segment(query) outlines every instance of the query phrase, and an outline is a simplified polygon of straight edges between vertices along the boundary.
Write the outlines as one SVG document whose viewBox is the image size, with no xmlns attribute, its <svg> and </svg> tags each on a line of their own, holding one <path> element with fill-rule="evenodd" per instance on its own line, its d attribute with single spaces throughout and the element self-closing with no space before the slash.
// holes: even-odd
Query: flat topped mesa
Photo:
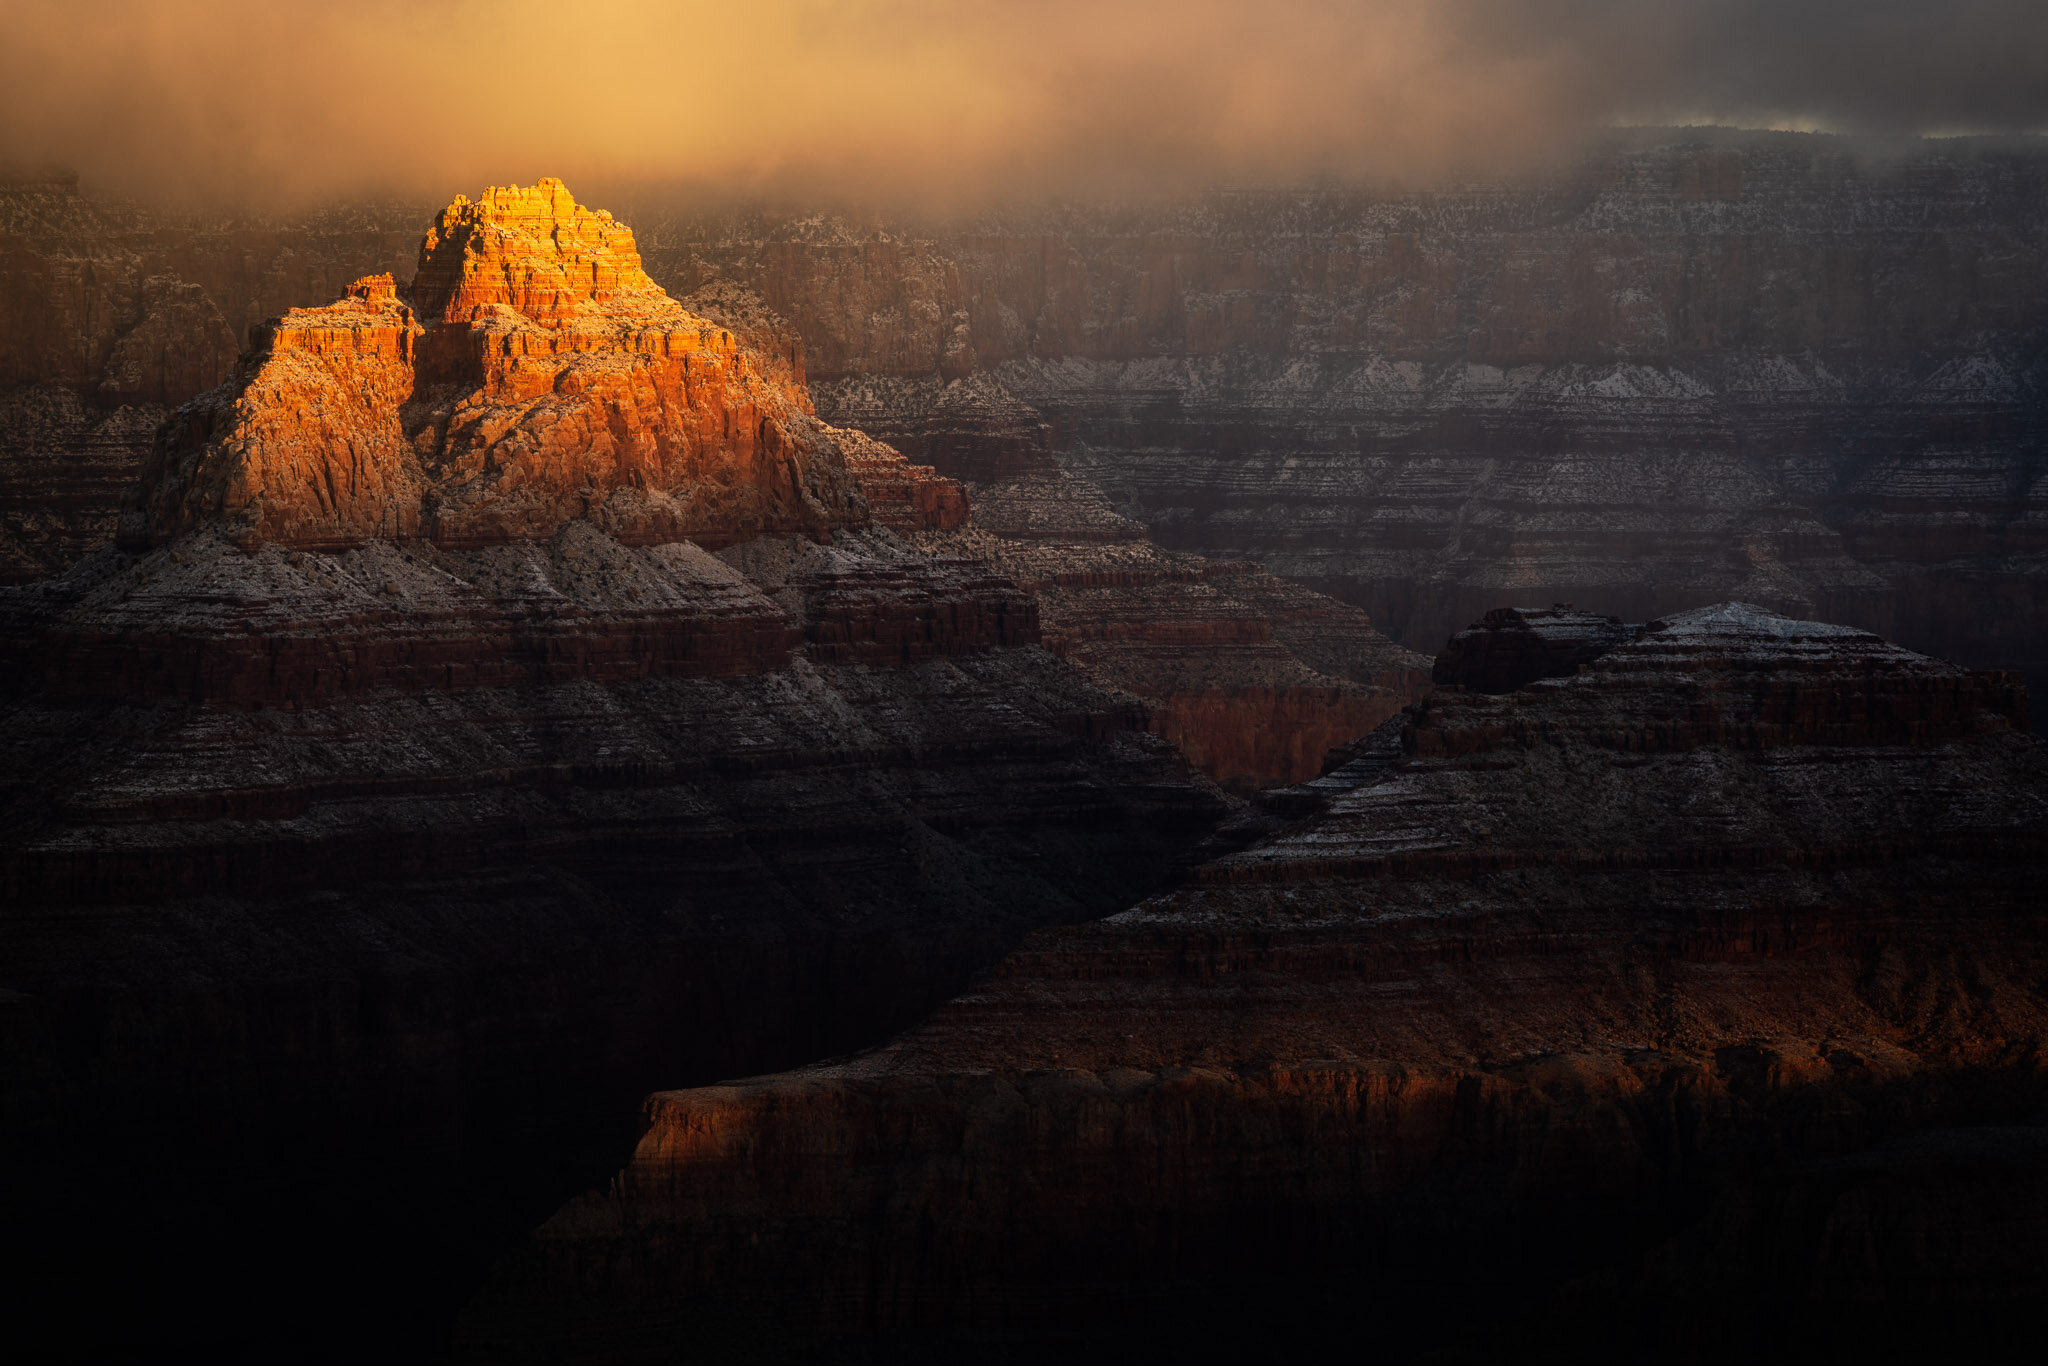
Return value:
<svg viewBox="0 0 2048 1366">
<path fill-rule="evenodd" d="M 185 406 L 167 425 L 123 520 L 122 543 L 138 548 L 214 527 L 246 547 L 268 542 L 334 550 L 375 538 L 422 536 L 454 548 L 544 537 L 580 518 L 632 544 L 693 540 L 715 545 L 764 534 L 821 535 L 868 517 L 835 442 L 814 417 L 800 373 L 759 359 L 725 328 L 677 304 L 644 273 L 630 230 L 607 213 L 583 208 L 557 179 L 529 187 L 490 188 L 475 202 L 459 196 L 430 225 L 409 290 L 382 276 L 361 279 L 333 306 L 294 310 L 261 329 L 228 383 Z"/>
</svg>

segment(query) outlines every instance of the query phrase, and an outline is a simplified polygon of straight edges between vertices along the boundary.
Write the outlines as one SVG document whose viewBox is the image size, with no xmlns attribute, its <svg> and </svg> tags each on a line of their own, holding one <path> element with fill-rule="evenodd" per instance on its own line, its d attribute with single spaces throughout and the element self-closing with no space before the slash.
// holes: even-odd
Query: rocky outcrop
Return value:
<svg viewBox="0 0 2048 1366">
<path fill-rule="evenodd" d="M 959 482 L 941 477 L 933 467 L 911 464 L 901 453 L 857 430 L 826 428 L 838 445 L 847 470 L 868 505 L 873 520 L 903 535 L 956 529 L 969 519 L 969 498 Z"/>
<path fill-rule="evenodd" d="M 157 450 L 121 536 L 131 548 L 146 549 L 199 527 L 226 527 L 248 548 L 270 541 L 297 547 L 341 548 L 377 537 L 418 537 L 424 480 L 398 421 L 399 408 L 414 396 L 414 350 L 423 333 L 387 275 L 359 279 L 342 302 L 315 309 L 295 309 L 258 333 L 250 370 L 181 411 L 158 436 Z"/>
<path fill-rule="evenodd" d="M 1857 624 L 1918 648 L 1988 666 L 2044 668 L 2040 590 L 2043 170 L 2036 146 L 1963 139 L 1886 150 L 1806 135 L 1642 130 L 1528 181 L 1437 186 L 1408 195 L 1233 190 L 1150 211 L 988 214 L 955 229 L 744 215 L 657 223 L 640 250 L 673 292 L 744 293 L 794 324 L 801 344 L 765 346 L 771 383 L 800 350 L 826 421 L 865 431 L 946 477 L 985 482 L 1047 471 L 1054 450 L 1169 547 L 1257 563 L 1359 606 L 1396 639 L 1424 651 L 1501 601 L 1558 601 L 1635 622 L 1728 597 Z M 200 284 L 235 334 L 286 305 L 325 303 L 358 275 L 405 268 L 386 214 L 338 213 L 287 226 L 160 225 L 54 182 L 0 187 L 8 232 L 0 381 L 62 383 L 89 402 L 177 387 L 107 370 L 116 345 L 144 322 L 151 279 Z M 0 510 L 17 579 L 59 568 L 112 521 L 105 480 L 33 431 L 7 441 Z M 130 353 L 213 355 L 211 342 L 175 352 L 139 340 Z M 45 506 L 97 507 L 58 521 Z"/>
<path fill-rule="evenodd" d="M 548 182 L 455 202 L 430 228 L 412 287 L 371 275 L 330 306 L 292 310 L 259 332 L 227 384 L 180 409 L 162 435 L 122 537 L 44 581 L 0 591 L 0 1143 L 9 1154 L 0 1214 L 41 1268 L 7 1288 L 12 1335 L 89 1356 L 307 1343 L 307 1324 L 432 1355 L 454 1309 L 501 1245 L 614 1157 L 651 1086 L 791 1064 L 875 1041 L 915 1020 L 1034 926 L 1103 914 L 1175 878 L 1231 804 L 1146 729 L 1144 711 L 1043 650 L 1036 601 L 977 560 L 918 551 L 873 518 L 860 483 L 910 487 L 943 525 L 952 484 L 872 453 L 859 474 L 846 461 L 861 440 L 811 417 L 798 370 L 668 299 L 639 272 L 628 230 Z"/>
<path fill-rule="evenodd" d="M 1966 671 L 1891 645 L 1864 631 L 1819 623 L 1790 622 L 1748 604 L 1728 604 L 1649 623 L 1627 649 L 1612 649 L 1578 665 L 1569 690 L 1547 675 L 1504 698 L 1450 689 L 1420 711 L 1407 741 L 1413 754 L 1445 756 L 1539 743 L 1539 732 L 1569 731 L 1575 743 L 1638 753 L 1714 748 L 1743 750 L 1805 745 L 1937 745 L 2000 729 L 2024 731 L 2028 725 L 2026 690 L 2012 671 Z M 1478 630 L 1496 623 L 1491 613 Z"/>
<path fill-rule="evenodd" d="M 545 1289 L 568 1317 L 544 1341 L 569 1355 L 709 1323 L 743 1305 L 810 1336 L 884 1333 L 883 1342 L 1048 1341 L 1053 1322 L 1098 1344 L 1145 1338 L 1195 1350 L 1271 1337 L 1270 1301 L 1216 1297 L 1289 1286 L 1296 1346 L 1353 1342 L 1361 1314 L 1391 1325 L 1388 1350 L 1476 1351 L 1501 1340 L 1571 1342 L 1619 1323 L 1678 1348 L 1705 1314 L 1719 1350 L 1753 1350 L 1814 1333 L 1840 1346 L 1861 1305 L 1896 1292 L 1888 1334 L 1952 1333 L 1964 1302 L 1978 1327 L 2020 1324 L 2037 1244 L 1999 1211 L 2035 1207 L 2048 1175 L 2020 1123 L 2048 1098 L 2039 1069 L 2048 949 L 2034 888 L 2048 859 L 2048 754 L 2025 729 L 2013 683 L 1914 655 L 1863 633 L 1729 604 L 1658 621 L 1577 670 L 1495 697 L 1445 685 L 1320 786 L 1319 811 L 1201 869 L 1190 885 L 1101 922 L 1037 934 L 983 981 L 887 1047 L 833 1064 L 651 1097 L 633 1163 L 542 1227 L 516 1294 Z M 1943 1210 L 1938 1236 L 1886 1222 Z M 1969 1196 L 2002 1179 L 2011 1205 Z"/>
</svg>

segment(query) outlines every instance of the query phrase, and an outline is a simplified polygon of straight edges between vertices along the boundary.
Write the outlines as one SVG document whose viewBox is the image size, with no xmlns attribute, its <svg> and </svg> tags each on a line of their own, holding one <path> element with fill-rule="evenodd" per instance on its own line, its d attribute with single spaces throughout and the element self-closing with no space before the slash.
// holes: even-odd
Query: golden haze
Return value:
<svg viewBox="0 0 2048 1366">
<path fill-rule="evenodd" d="M 992 194 L 1170 190 L 1213 180 L 1285 181 L 1315 173 L 1397 177 L 1522 163 L 1602 120 L 1691 117 L 1851 126 L 2035 126 L 2047 97 L 2048 28 L 2032 0 L 1956 0 L 1961 10 L 1890 0 L 1809 0 L 1782 10 L 1721 0 L 1127 0 L 787 0 L 566 3 L 561 0 L 210 0 L 100 0 L 90 5 L 0 0 L 0 114 L 9 160 L 68 162 L 99 187 L 160 199 L 280 205 L 371 192 L 443 198 L 449 187 L 527 179 L 543 169 L 590 188 L 653 180 L 688 182 L 744 195 L 810 195 L 955 204 Z M 1869 60 L 1905 43 L 1915 55 L 1906 66 Z"/>
</svg>

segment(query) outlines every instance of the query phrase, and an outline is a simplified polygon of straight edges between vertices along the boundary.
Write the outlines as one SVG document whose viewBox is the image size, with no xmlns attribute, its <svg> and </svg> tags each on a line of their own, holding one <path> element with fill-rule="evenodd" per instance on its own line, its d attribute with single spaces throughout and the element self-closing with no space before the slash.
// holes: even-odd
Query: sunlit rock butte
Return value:
<svg viewBox="0 0 2048 1366">
<path fill-rule="evenodd" d="M 768 532 L 820 533 L 855 518 L 844 462 L 823 458 L 798 432 L 819 429 L 800 381 L 765 376 L 728 330 L 686 310 L 645 275 L 630 229 L 606 212 L 584 209 L 557 179 L 527 187 L 490 188 L 475 202 L 458 195 L 426 233 L 408 300 L 386 275 L 357 280 L 345 298 L 324 308 L 294 309 L 264 329 L 230 383 L 185 407 L 161 437 L 138 504 L 123 521 L 124 542 L 142 546 L 218 521 L 245 547 L 268 541 L 304 549 L 337 549 L 378 537 L 427 537 L 444 546 L 480 546 L 545 535 L 580 517 L 627 543 L 731 540 Z"/>
</svg>

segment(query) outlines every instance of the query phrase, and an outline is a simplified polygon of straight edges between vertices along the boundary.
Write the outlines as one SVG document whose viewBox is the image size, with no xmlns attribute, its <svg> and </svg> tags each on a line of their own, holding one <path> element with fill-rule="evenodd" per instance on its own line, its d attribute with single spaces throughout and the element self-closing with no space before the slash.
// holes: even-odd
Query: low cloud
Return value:
<svg viewBox="0 0 2048 1366">
<path fill-rule="evenodd" d="M 366 192 L 442 198 L 456 190 L 559 173 L 575 187 L 682 181 L 729 194 L 952 203 L 1047 192 L 1153 192 L 1219 180 L 1285 181 L 1312 174 L 1411 178 L 1455 166 L 1497 170 L 1543 158 L 1596 124 L 1703 120 L 1893 133 L 2048 129 L 2048 7 L 2035 0 L 1367 0 L 1341 4 L 1288 0 L 792 0 L 583 4 L 554 0 L 215 0 L 99 0 L 93 4 L 0 0 L 0 124 L 10 161 L 72 163 L 97 186 L 165 201 L 283 207 Z"/>
</svg>

